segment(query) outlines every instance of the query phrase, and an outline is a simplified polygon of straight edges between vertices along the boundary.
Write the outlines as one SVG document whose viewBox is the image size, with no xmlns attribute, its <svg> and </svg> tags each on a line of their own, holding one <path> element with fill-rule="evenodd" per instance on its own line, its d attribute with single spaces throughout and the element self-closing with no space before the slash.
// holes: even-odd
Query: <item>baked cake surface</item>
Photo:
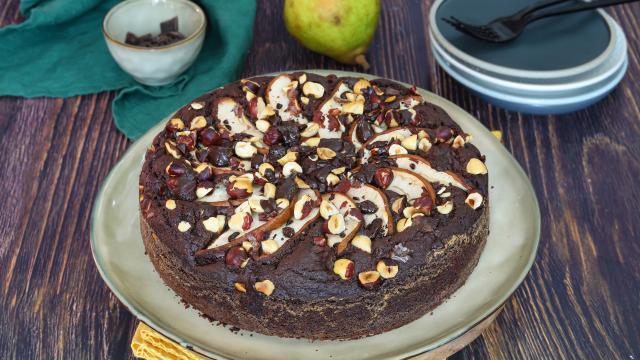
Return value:
<svg viewBox="0 0 640 360">
<path fill-rule="evenodd" d="M 435 308 L 465 282 L 477 263 L 488 234 L 488 179 L 484 158 L 471 143 L 471 138 L 441 108 L 425 102 L 414 90 L 387 80 L 370 80 L 300 73 L 244 79 L 202 96 L 175 113 L 147 151 L 140 178 L 141 231 L 147 253 L 164 282 L 188 304 L 216 321 L 264 334 L 315 339 L 349 339 L 381 333 L 411 322 Z"/>
</svg>

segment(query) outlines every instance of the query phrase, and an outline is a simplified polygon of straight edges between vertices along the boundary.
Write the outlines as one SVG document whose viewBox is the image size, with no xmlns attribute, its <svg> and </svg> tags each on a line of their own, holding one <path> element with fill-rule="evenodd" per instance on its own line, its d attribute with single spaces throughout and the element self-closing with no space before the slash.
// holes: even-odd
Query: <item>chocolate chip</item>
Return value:
<svg viewBox="0 0 640 360">
<path fill-rule="evenodd" d="M 295 232 L 293 228 L 289 227 L 284 227 L 283 230 L 282 229 L 284 235 L 288 238 L 290 238 L 294 236 L 295 234 Z"/>
<path fill-rule="evenodd" d="M 367 214 L 372 214 L 377 212 L 378 208 L 373 202 L 369 200 L 364 200 L 366 201 L 362 201 L 359 205 L 359 207 L 362 213 Z"/>
<path fill-rule="evenodd" d="M 165 21 L 164 21 L 160 23 L 161 34 L 166 34 L 172 32 L 177 32 L 178 30 L 178 18 L 177 16 Z"/>
</svg>

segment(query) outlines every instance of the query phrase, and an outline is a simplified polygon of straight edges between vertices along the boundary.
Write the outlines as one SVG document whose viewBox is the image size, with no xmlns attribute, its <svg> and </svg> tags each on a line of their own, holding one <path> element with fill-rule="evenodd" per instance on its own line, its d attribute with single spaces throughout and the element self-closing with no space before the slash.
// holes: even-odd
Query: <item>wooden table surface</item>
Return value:
<svg viewBox="0 0 640 360">
<path fill-rule="evenodd" d="M 503 130 L 505 144 L 530 177 L 538 197 L 542 215 L 542 231 L 538 257 L 528 277 L 487 332 L 452 358 L 507 359 L 640 359 L 640 185 L 640 51 L 640 3 L 622 6 L 609 11 L 625 30 L 629 44 L 629 72 L 615 91 L 595 106 L 576 113 L 559 116 L 528 116 L 495 108 L 474 95 L 438 68 L 430 54 L 427 32 L 429 1 L 384 0 L 379 28 L 369 52 L 372 73 L 421 86 L 455 102 L 482 121 L 490 129 Z M 0 359 L 130 359 L 129 342 L 137 322 L 104 284 L 93 262 L 89 242 L 91 208 L 101 182 L 131 143 L 114 126 L 110 109 L 113 92 L 63 99 L 0 97 L 0 309 Z M 303 49 L 287 33 L 281 20 L 281 3 L 260 0 L 253 44 L 241 75 L 246 76 L 281 70 L 313 68 L 355 70 Z M 20 21 L 16 0 L 0 1 L 0 26 Z"/>
</svg>

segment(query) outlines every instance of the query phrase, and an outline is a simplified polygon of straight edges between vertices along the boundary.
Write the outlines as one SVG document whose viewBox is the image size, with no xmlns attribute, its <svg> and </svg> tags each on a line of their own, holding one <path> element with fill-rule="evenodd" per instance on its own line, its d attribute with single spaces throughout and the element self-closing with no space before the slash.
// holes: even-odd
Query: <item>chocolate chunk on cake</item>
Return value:
<svg viewBox="0 0 640 360">
<path fill-rule="evenodd" d="M 471 143 L 471 138 L 440 108 L 427 102 L 413 90 L 392 82 L 300 73 L 245 79 L 203 95 L 175 113 L 147 151 L 140 178 L 141 229 L 147 253 L 164 282 L 187 303 L 210 318 L 236 327 L 269 335 L 315 339 L 349 339 L 377 334 L 402 326 L 430 312 L 463 284 L 476 265 L 488 235 L 488 180 L 484 157 Z"/>
</svg>

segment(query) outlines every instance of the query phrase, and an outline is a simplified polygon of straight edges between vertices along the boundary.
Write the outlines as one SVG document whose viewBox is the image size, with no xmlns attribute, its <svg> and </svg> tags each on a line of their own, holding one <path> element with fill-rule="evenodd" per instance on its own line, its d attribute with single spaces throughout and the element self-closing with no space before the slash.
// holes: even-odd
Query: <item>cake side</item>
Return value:
<svg viewBox="0 0 640 360">
<path fill-rule="evenodd" d="M 488 208 L 473 226 L 469 234 L 455 235 L 444 241 L 445 247 L 428 255 L 425 266 L 413 268 L 402 283 L 396 282 L 394 287 L 371 293 L 367 296 L 349 299 L 336 299 L 312 302 L 296 301 L 260 296 L 247 296 L 228 287 L 223 287 L 199 273 L 186 271 L 191 266 L 160 241 L 146 222 L 142 219 L 141 228 L 145 247 L 155 268 L 165 283 L 176 292 L 182 300 L 210 318 L 225 324 L 231 324 L 243 329 L 269 335 L 323 340 L 338 339 L 351 339 L 385 332 L 399 327 L 420 318 L 443 302 L 463 284 L 476 266 L 485 244 L 488 231 Z"/>
<path fill-rule="evenodd" d="M 348 339 L 380 333 L 406 324 L 433 309 L 462 285 L 478 261 L 488 233 L 488 180 L 484 158 L 471 143 L 472 139 L 439 107 L 426 103 L 414 90 L 386 80 L 371 80 L 297 73 L 242 80 L 202 96 L 178 111 L 148 149 L 140 179 L 141 227 L 145 248 L 160 276 L 183 300 L 210 318 L 245 329 L 272 335 L 318 339 Z"/>
</svg>

